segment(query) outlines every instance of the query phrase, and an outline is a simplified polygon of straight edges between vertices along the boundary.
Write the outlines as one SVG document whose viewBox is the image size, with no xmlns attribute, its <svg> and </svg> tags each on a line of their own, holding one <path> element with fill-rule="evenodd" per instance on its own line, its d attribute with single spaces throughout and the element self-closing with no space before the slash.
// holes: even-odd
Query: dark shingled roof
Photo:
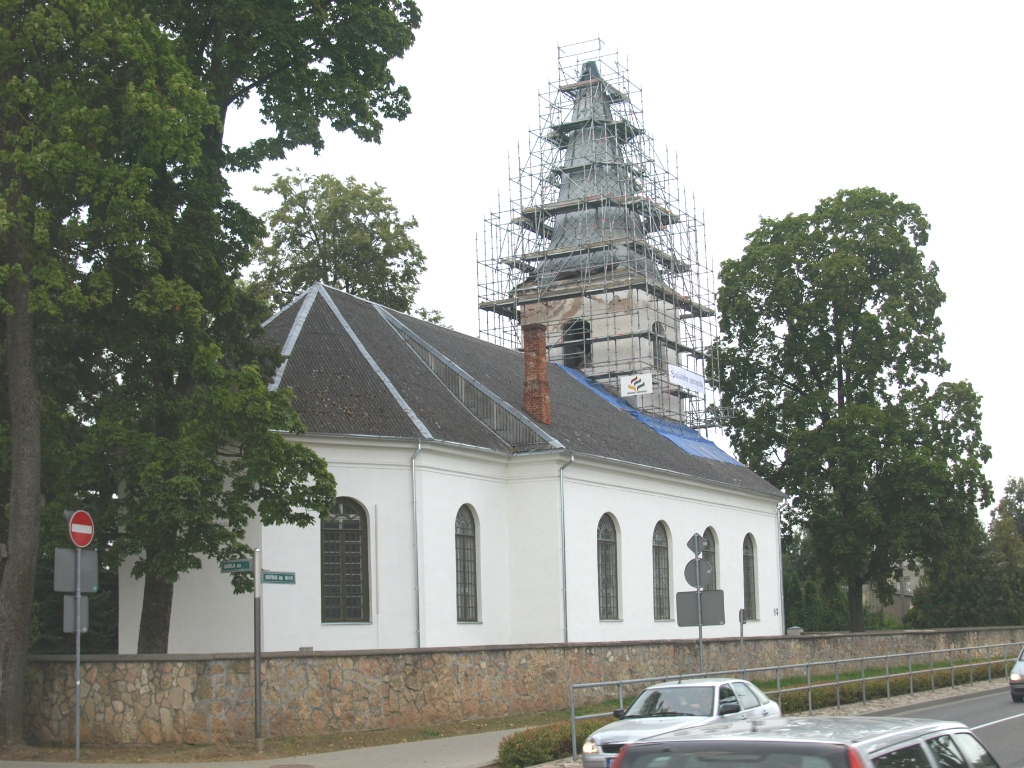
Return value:
<svg viewBox="0 0 1024 768">
<path fill-rule="evenodd" d="M 464 405 L 423 359 L 399 333 L 410 333 L 470 376 L 454 386 L 466 389 L 485 387 L 538 436 L 531 450 L 564 448 L 571 451 L 648 466 L 774 496 L 782 495 L 773 486 L 740 464 L 693 455 L 613 403 L 616 399 L 601 394 L 555 364 L 549 364 L 552 424 L 539 426 L 522 412 L 523 354 L 390 310 L 333 289 L 315 285 L 308 314 L 300 326 L 303 297 L 266 323 L 264 339 L 280 348 L 291 335 L 295 340 L 279 383 L 294 390 L 296 408 L 310 433 L 371 435 L 442 440 L 510 452 L 524 449 L 509 444 Z M 364 348 L 360 349 L 327 301 L 331 302 Z M 394 329 L 384 313 L 400 326 Z"/>
</svg>

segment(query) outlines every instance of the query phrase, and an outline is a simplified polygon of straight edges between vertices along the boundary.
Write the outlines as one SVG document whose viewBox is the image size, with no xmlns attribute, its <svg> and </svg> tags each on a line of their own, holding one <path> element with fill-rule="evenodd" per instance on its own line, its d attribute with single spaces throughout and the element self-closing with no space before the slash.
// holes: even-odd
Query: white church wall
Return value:
<svg viewBox="0 0 1024 768">
<path fill-rule="evenodd" d="M 430 446 L 425 447 L 418 464 L 421 493 L 422 545 L 420 549 L 423 635 L 423 647 L 442 647 L 509 643 L 508 573 L 507 530 L 507 493 L 505 481 L 508 456 L 490 452 Z M 459 622 L 457 617 L 455 517 L 463 504 L 471 507 L 475 520 L 477 567 L 477 622 Z"/>
<path fill-rule="evenodd" d="M 687 638 L 696 636 L 697 629 L 676 627 L 674 593 L 692 589 L 683 578 L 683 570 L 691 555 L 685 539 L 712 526 L 719 536 L 718 585 L 725 593 L 726 625 L 705 628 L 705 637 L 727 637 L 739 635 L 738 612 L 743 603 L 742 578 L 742 541 L 748 532 L 758 541 L 757 560 L 759 621 L 746 624 L 747 635 L 775 635 L 783 632 L 780 601 L 778 542 L 774 501 L 720 487 L 674 479 L 668 480 L 632 469 L 579 461 L 566 475 L 570 642 Z M 620 619 L 603 621 L 599 619 L 596 532 L 602 514 L 611 512 L 618 526 Z M 653 529 L 658 522 L 663 520 L 671 536 L 672 586 L 672 621 L 654 620 L 652 544 Z"/>
<path fill-rule="evenodd" d="M 175 584 L 168 644 L 168 653 L 251 652 L 253 645 L 253 602 L 251 594 L 234 595 L 230 576 L 219 573 L 219 563 L 204 557 L 200 569 L 183 574 Z M 145 579 L 135 579 L 130 576 L 135 559 L 123 563 L 119 570 L 119 654 L 133 654 L 137 652 Z M 246 541 L 252 546 L 260 546 L 260 525 L 253 520 L 247 528 Z"/>
<path fill-rule="evenodd" d="M 511 630 L 510 641 L 514 643 L 549 643 L 563 641 L 558 469 L 568 458 L 563 454 L 546 454 L 539 456 L 517 456 L 510 464 L 507 490 L 509 530 L 508 538 Z"/>
</svg>

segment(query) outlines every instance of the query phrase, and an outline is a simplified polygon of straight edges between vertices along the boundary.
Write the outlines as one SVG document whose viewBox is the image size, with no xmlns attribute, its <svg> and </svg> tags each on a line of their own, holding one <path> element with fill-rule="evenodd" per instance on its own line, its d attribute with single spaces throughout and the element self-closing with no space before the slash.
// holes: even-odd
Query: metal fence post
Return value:
<svg viewBox="0 0 1024 768">
<path fill-rule="evenodd" d="M 970 671 L 969 676 L 969 681 L 972 685 L 974 681 L 973 678 L 973 648 L 968 648 L 968 662 Z"/>
<path fill-rule="evenodd" d="M 913 685 L 914 685 L 913 674 L 913 661 L 912 656 L 914 655 L 908 652 L 908 661 L 909 683 L 909 693 L 913 694 L 914 690 Z"/>
<path fill-rule="evenodd" d="M 992 679 L 991 654 L 991 645 L 986 645 L 987 666 L 988 670 L 988 679 L 990 683 Z"/>
<path fill-rule="evenodd" d="M 808 698 L 808 702 L 809 714 L 813 714 L 813 699 L 812 692 L 813 694 L 812 683 L 811 666 L 809 663 L 807 666 L 807 676 Z"/>
<path fill-rule="evenodd" d="M 777 694 L 777 698 L 780 709 L 780 714 L 783 714 L 782 708 L 781 689 L 781 667 L 777 666 L 776 669 Z"/>
<path fill-rule="evenodd" d="M 841 701 L 839 673 L 839 664 L 836 660 L 835 666 L 836 688 L 836 693 L 837 709 L 841 708 Z"/>
<path fill-rule="evenodd" d="M 574 696 L 574 686 L 570 685 L 570 706 L 571 728 L 572 752 L 573 760 L 577 760 L 577 743 L 576 722 Z"/>
<path fill-rule="evenodd" d="M 934 662 L 933 654 L 934 656 L 934 651 L 929 651 L 929 664 L 931 684 L 931 689 L 934 693 L 935 687 Z"/>
<path fill-rule="evenodd" d="M 953 649 L 950 649 L 949 654 L 950 660 L 951 682 L 951 687 L 956 687 L 955 678 L 954 654 Z"/>
<path fill-rule="evenodd" d="M 866 683 L 865 664 L 865 660 L 862 656 L 861 661 L 861 671 L 862 693 L 862 703 L 866 703 Z"/>
<path fill-rule="evenodd" d="M 890 671 L 889 658 L 888 654 L 885 658 L 885 664 L 886 686 L 886 695 L 887 699 L 891 698 L 890 681 Z"/>
</svg>

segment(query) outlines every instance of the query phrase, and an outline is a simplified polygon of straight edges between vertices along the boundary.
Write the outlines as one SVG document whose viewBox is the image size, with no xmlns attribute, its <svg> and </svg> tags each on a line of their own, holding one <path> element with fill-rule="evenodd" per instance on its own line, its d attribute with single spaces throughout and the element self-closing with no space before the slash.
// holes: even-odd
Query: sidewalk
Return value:
<svg viewBox="0 0 1024 768">
<path fill-rule="evenodd" d="M 145 763 L 146 768 L 270 768 L 394 768 L 479 768 L 495 763 L 499 742 L 515 730 L 506 730 L 452 737 L 308 755 L 295 758 L 281 758 L 262 760 L 174 763 Z M 72 768 L 76 764 L 32 761 L 0 761 L 0 768 Z"/>
</svg>

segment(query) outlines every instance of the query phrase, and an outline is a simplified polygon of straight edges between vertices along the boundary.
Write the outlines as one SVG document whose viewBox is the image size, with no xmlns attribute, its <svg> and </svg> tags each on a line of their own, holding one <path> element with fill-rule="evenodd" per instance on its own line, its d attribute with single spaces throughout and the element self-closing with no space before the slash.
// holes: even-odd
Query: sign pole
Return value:
<svg viewBox="0 0 1024 768">
<path fill-rule="evenodd" d="M 705 674 L 705 666 L 703 642 L 701 603 L 701 591 L 700 566 L 699 562 L 702 558 L 702 549 L 698 540 L 699 534 L 694 534 L 695 569 L 696 575 L 697 607 L 699 642 L 700 670 L 702 675 Z"/>
<path fill-rule="evenodd" d="M 255 581 L 254 596 L 254 678 L 255 694 L 254 698 L 255 732 L 255 748 L 258 753 L 262 753 L 264 746 L 262 731 L 262 674 L 261 670 L 262 622 L 262 553 L 258 547 L 255 551 L 254 576 Z"/>
<path fill-rule="evenodd" d="M 81 688 L 81 670 L 80 666 L 81 646 L 81 578 L 82 574 L 81 559 L 81 548 L 76 546 L 76 583 L 75 606 L 75 635 L 76 641 L 75 682 L 75 759 L 76 763 L 80 761 L 80 730 L 81 708 L 80 692 Z"/>
</svg>

